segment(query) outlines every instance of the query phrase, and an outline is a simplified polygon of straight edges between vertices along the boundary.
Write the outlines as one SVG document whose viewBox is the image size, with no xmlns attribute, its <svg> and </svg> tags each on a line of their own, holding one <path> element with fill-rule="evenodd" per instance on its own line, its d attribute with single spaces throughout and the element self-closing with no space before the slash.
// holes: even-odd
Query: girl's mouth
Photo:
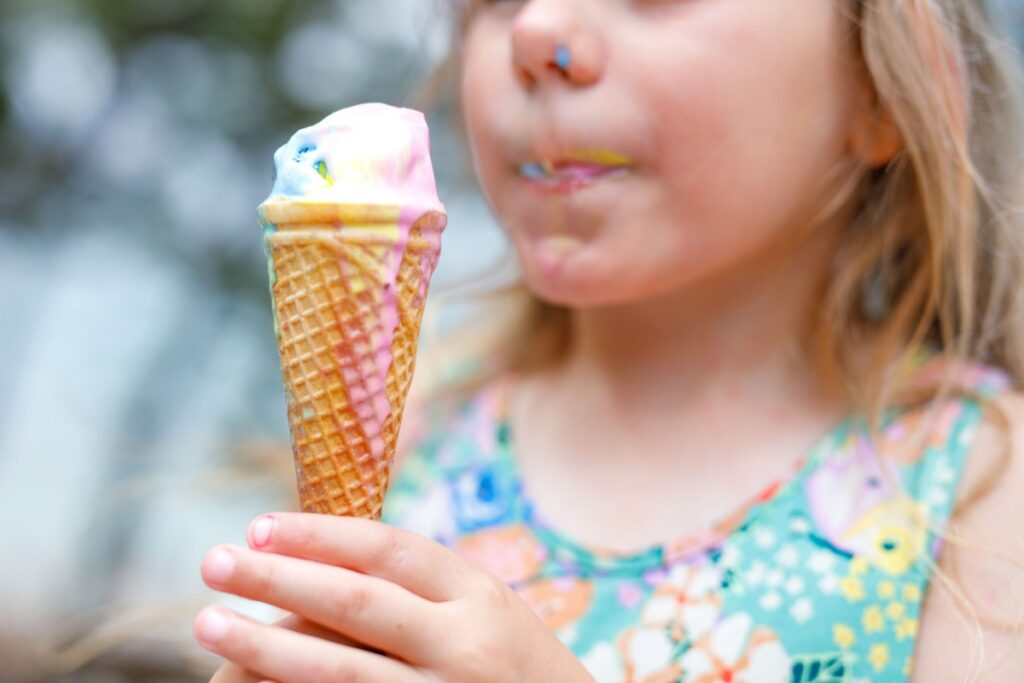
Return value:
<svg viewBox="0 0 1024 683">
<path fill-rule="evenodd" d="M 611 152 L 595 151 L 587 151 L 570 155 L 564 159 L 554 160 L 531 161 L 519 165 L 519 175 L 538 190 L 549 192 L 570 192 L 593 184 L 598 181 L 620 177 L 630 172 L 634 164 L 627 158 Z"/>
</svg>

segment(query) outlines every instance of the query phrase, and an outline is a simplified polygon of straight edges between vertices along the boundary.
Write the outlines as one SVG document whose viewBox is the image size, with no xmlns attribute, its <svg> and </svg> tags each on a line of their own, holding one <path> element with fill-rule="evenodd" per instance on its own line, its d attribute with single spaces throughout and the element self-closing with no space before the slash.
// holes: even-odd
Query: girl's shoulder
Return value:
<svg viewBox="0 0 1024 683">
<path fill-rule="evenodd" d="M 950 520 L 945 529 L 945 538 L 938 565 L 951 584 L 942 581 L 923 604 L 914 682 L 950 678 L 965 679 L 976 673 L 978 645 L 983 645 L 989 664 L 1005 660 L 998 673 L 1005 676 L 985 680 L 1020 680 L 1024 673 L 1024 651 L 1013 627 L 1024 626 L 1024 616 L 1020 609 L 1020 597 L 1024 592 L 1024 539 L 1019 528 L 1024 514 L 1024 393 L 1013 387 L 1007 373 L 981 363 L 965 366 L 957 384 L 975 395 L 971 398 L 951 399 L 945 409 L 951 416 L 954 410 L 961 411 L 961 433 L 955 438 L 963 451 L 961 467 L 949 506 Z M 914 466 L 936 479 L 944 475 L 927 457 Z M 971 618 L 966 619 L 957 603 L 965 599 L 980 623 L 977 631 Z M 974 642 L 972 647 L 948 648 L 948 642 Z M 962 416 L 972 410 L 970 420 Z"/>
<path fill-rule="evenodd" d="M 999 411 L 1005 417 L 991 417 L 982 421 L 966 462 L 956 504 L 960 510 L 949 527 L 952 542 L 947 543 L 940 560 L 940 567 L 953 582 L 953 590 L 941 586 L 923 604 L 914 681 L 940 680 L 948 677 L 965 680 L 977 673 L 977 654 L 983 646 L 987 665 L 1001 663 L 998 672 L 993 671 L 992 681 L 1024 681 L 1024 652 L 1019 633 L 1024 621 L 1020 605 L 1024 587 L 1024 538 L 1021 534 L 1020 521 L 1024 515 L 1024 396 L 1018 391 L 1007 391 L 993 399 L 992 412 Z M 980 627 L 975 631 L 973 618 L 965 618 L 963 608 L 956 604 L 965 598 Z M 950 642 L 970 642 L 972 647 L 948 648 Z"/>
</svg>

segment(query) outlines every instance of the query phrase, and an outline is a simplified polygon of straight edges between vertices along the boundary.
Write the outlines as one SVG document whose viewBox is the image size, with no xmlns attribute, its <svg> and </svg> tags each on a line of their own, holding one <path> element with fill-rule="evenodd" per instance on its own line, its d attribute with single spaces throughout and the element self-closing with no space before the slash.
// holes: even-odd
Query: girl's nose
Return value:
<svg viewBox="0 0 1024 683">
<path fill-rule="evenodd" d="M 519 10 L 511 31 L 513 66 L 518 78 L 526 88 L 532 90 L 541 84 L 559 82 L 579 86 L 591 85 L 600 79 L 604 66 L 604 47 L 596 32 L 596 28 L 588 23 L 586 18 L 573 0 L 530 0 Z"/>
</svg>

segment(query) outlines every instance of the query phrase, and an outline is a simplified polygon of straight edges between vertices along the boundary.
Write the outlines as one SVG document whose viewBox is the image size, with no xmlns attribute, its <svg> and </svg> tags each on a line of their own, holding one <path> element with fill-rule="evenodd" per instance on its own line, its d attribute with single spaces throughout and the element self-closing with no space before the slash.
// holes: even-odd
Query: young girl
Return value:
<svg viewBox="0 0 1024 683">
<path fill-rule="evenodd" d="M 970 0 L 516 0 L 469 3 L 464 10 L 460 58 L 462 111 L 480 182 L 516 249 L 523 278 L 524 316 L 471 369 L 466 401 L 409 408 L 401 467 L 385 506 L 387 523 L 284 513 L 262 516 L 248 529 L 249 548 L 219 546 L 203 562 L 208 585 L 295 612 L 277 625 L 261 625 L 221 608 L 206 609 L 195 622 L 199 643 L 229 660 L 214 681 L 359 682 L 580 681 L 895 681 L 1024 680 L 1024 649 L 1020 648 L 1024 545 L 1015 522 L 1024 510 L 1024 448 L 1012 439 L 1024 414 L 1017 388 L 1024 379 L 1021 124 L 1014 74 L 981 3 Z M 429 429 L 412 439 L 415 421 Z"/>
</svg>

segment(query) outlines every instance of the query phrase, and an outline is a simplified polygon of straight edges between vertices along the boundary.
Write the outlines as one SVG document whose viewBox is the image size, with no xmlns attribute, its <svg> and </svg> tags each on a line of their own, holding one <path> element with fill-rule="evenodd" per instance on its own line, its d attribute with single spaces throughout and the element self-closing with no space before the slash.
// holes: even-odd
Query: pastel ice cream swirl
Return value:
<svg viewBox="0 0 1024 683">
<path fill-rule="evenodd" d="M 424 209 L 440 206 L 429 151 L 429 134 L 423 114 L 414 110 L 369 102 L 337 111 L 316 124 L 298 131 L 274 155 L 276 176 L 268 201 L 281 197 L 331 203 L 368 203 L 414 205 Z"/>
</svg>

